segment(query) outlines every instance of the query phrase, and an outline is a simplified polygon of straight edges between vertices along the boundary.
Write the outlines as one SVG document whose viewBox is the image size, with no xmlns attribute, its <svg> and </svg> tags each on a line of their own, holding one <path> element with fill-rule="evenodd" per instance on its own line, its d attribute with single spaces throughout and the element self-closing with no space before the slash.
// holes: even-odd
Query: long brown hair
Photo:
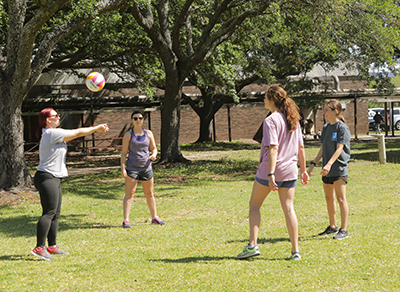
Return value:
<svg viewBox="0 0 400 292">
<path fill-rule="evenodd" d="M 335 99 L 331 99 L 324 104 L 329 107 L 332 111 L 337 110 L 338 113 L 337 116 L 340 120 L 346 124 L 346 122 L 342 115 L 342 107 L 341 103 L 337 100 Z"/>
<path fill-rule="evenodd" d="M 52 111 L 53 111 L 53 108 L 46 108 L 42 110 L 39 115 L 39 126 L 36 131 L 36 137 L 37 137 L 39 142 L 40 142 L 42 134 L 42 129 L 46 127 L 46 119 L 50 116 Z"/>
<path fill-rule="evenodd" d="M 288 132 L 292 132 L 297 129 L 298 123 L 300 119 L 299 108 L 291 98 L 287 97 L 284 89 L 279 86 L 274 85 L 269 87 L 266 93 L 266 98 L 273 101 L 276 107 L 285 115 L 287 122 Z"/>
</svg>

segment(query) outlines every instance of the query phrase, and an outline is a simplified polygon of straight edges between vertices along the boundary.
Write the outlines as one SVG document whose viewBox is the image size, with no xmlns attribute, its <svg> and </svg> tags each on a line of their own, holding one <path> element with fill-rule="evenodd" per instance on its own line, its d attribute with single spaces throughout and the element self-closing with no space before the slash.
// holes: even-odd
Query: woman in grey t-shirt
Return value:
<svg viewBox="0 0 400 292">
<path fill-rule="evenodd" d="M 40 142 L 39 147 L 39 154 L 40 162 L 34 178 L 34 183 L 39 192 L 43 212 L 37 224 L 37 246 L 30 252 L 35 256 L 47 261 L 53 257 L 49 254 L 69 254 L 61 250 L 57 245 L 56 240 L 58 228 L 58 219 L 60 214 L 62 197 L 61 183 L 61 179 L 68 176 L 68 174 L 65 163 L 67 148 L 66 141 L 72 140 L 76 138 L 91 134 L 95 132 L 100 132 L 104 133 L 108 131 L 108 127 L 105 123 L 97 126 L 69 130 L 57 128 L 60 124 L 60 117 L 53 108 L 47 108 L 42 110 L 39 116 L 39 127 L 36 133 Z M 48 248 L 44 245 L 48 239 Z"/>
</svg>

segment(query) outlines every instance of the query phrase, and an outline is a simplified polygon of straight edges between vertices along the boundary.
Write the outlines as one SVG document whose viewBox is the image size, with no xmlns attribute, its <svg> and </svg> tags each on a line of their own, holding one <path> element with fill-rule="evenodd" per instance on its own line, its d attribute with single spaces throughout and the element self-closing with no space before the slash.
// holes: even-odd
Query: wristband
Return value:
<svg viewBox="0 0 400 292">
<path fill-rule="evenodd" d="M 268 177 L 271 176 L 276 175 L 274 173 L 270 173 L 269 172 Z"/>
<path fill-rule="evenodd" d="M 310 166 L 313 165 L 315 166 L 317 164 L 313 161 L 311 161 Z"/>
</svg>

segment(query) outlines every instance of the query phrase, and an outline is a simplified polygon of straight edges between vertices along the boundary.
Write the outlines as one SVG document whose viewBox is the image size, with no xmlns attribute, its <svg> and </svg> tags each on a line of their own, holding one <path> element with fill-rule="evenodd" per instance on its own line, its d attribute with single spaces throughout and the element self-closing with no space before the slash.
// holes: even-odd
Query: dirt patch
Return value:
<svg viewBox="0 0 400 292">
<path fill-rule="evenodd" d="M 38 203 L 40 202 L 39 195 L 36 189 L 24 188 L 14 188 L 16 189 L 8 190 L 9 191 L 1 190 L 0 193 L 0 206 L 8 206 L 20 204 L 20 203 L 28 201 L 32 203 Z"/>
</svg>

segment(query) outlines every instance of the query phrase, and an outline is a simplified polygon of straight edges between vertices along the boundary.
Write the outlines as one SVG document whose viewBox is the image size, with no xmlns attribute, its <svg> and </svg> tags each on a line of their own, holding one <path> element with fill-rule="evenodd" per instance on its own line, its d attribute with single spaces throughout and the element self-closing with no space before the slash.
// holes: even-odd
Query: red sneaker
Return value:
<svg viewBox="0 0 400 292">
<path fill-rule="evenodd" d="M 53 247 L 47 247 L 47 252 L 50 254 L 55 254 L 68 255 L 69 253 L 62 250 L 57 246 Z"/>
<path fill-rule="evenodd" d="M 39 259 L 48 260 L 52 259 L 54 258 L 50 256 L 46 249 L 46 247 L 35 247 L 31 252 L 31 254 L 35 256 L 41 258 Z"/>
</svg>

